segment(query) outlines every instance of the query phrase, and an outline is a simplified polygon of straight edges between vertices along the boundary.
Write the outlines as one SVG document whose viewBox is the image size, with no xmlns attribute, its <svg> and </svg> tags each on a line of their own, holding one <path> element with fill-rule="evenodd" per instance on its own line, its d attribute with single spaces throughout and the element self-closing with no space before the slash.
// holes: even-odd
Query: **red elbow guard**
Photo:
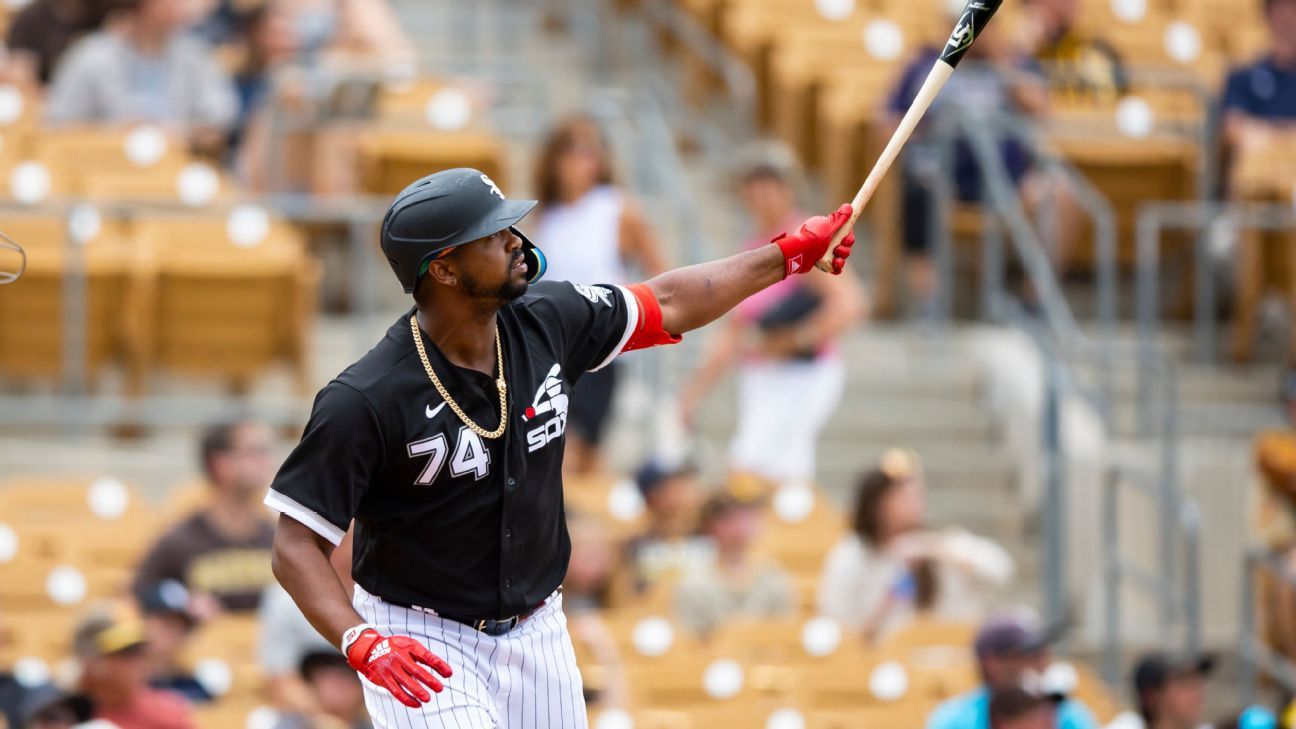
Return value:
<svg viewBox="0 0 1296 729">
<path fill-rule="evenodd" d="M 662 313 L 660 305 L 650 288 L 643 284 L 636 284 L 626 287 L 634 296 L 638 304 L 638 322 L 633 333 L 621 351 L 626 352 L 661 345 L 675 344 L 682 340 L 682 336 L 671 334 L 662 328 Z"/>
</svg>

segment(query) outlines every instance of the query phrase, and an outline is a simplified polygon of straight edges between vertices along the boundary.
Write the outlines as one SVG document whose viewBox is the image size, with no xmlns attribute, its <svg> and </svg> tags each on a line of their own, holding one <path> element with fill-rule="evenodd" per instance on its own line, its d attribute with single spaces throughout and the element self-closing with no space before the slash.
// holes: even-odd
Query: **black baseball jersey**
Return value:
<svg viewBox="0 0 1296 729">
<path fill-rule="evenodd" d="M 353 578 L 366 591 L 392 602 L 465 617 L 502 618 L 527 612 L 555 590 L 565 576 L 571 549 L 563 511 L 561 464 L 571 388 L 583 373 L 605 366 L 623 350 L 639 321 L 635 295 L 617 286 L 577 286 L 564 282 L 541 282 L 498 312 L 508 399 L 508 425 L 500 439 L 484 439 L 465 426 L 439 396 L 417 356 L 409 321 L 412 309 L 393 324 L 379 344 L 320 391 L 301 440 L 275 478 L 265 503 L 338 545 L 354 517 Z M 452 365 L 425 335 L 423 341 L 431 365 L 451 397 L 476 424 L 489 431 L 498 427 L 499 403 L 494 377 Z"/>
</svg>

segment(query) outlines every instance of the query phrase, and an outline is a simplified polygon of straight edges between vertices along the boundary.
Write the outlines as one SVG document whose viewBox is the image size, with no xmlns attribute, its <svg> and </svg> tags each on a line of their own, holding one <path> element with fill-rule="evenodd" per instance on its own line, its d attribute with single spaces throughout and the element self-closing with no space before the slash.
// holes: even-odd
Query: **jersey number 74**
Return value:
<svg viewBox="0 0 1296 729">
<path fill-rule="evenodd" d="M 488 475 L 490 468 L 490 453 L 479 435 L 462 425 L 456 437 L 456 441 L 452 455 L 445 433 L 413 442 L 408 444 L 407 448 L 410 458 L 427 457 L 427 462 L 414 483 L 421 485 L 430 485 L 434 482 L 446 464 L 448 455 L 451 476 L 460 477 L 471 474 L 479 481 Z"/>
</svg>

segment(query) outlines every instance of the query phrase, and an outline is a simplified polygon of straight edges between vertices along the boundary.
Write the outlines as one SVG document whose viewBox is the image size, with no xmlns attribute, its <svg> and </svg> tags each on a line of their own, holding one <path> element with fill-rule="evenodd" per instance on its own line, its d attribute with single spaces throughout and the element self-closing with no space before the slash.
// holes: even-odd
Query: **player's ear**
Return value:
<svg viewBox="0 0 1296 729">
<path fill-rule="evenodd" d="M 453 260 L 453 256 L 449 256 L 444 258 L 432 260 L 429 264 L 426 276 L 443 285 L 450 286 L 454 286 L 458 284 L 459 278 L 457 266 Z"/>
</svg>

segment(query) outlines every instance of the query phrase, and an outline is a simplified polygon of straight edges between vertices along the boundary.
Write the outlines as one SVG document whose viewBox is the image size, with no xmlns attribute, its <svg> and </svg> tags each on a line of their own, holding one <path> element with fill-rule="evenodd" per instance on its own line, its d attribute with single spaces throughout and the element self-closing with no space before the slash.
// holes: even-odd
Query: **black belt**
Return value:
<svg viewBox="0 0 1296 729">
<path fill-rule="evenodd" d="M 462 624 L 492 637 L 502 636 L 510 632 L 544 606 L 548 599 L 543 600 L 535 606 L 523 613 L 502 619 L 465 617 L 452 615 L 421 606 L 405 604 L 383 598 L 384 601 L 404 608 L 426 613 L 448 620 Z"/>
</svg>

